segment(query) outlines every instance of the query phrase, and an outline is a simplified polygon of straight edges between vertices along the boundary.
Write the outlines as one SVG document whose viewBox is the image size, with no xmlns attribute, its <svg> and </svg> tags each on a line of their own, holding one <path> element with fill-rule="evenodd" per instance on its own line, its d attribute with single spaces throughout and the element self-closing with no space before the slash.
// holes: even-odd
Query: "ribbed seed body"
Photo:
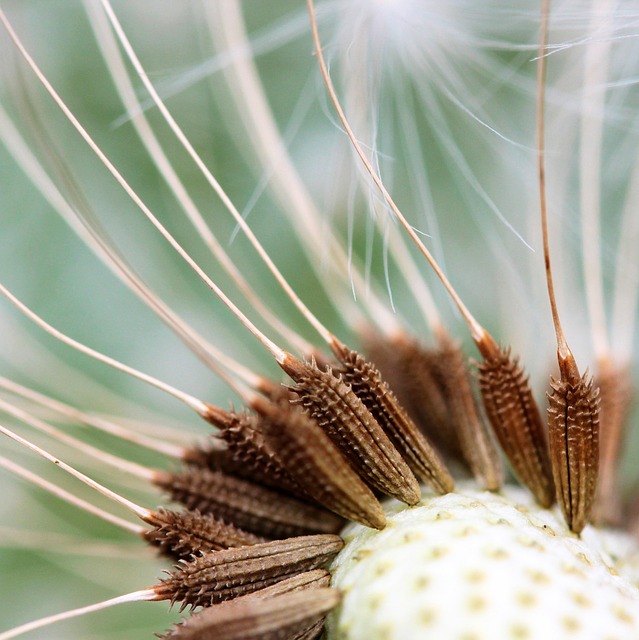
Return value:
<svg viewBox="0 0 639 640">
<path fill-rule="evenodd" d="M 299 495 L 303 493 L 287 471 L 286 465 L 272 448 L 265 442 L 259 423 L 259 417 L 248 413 L 228 412 L 210 405 L 207 419 L 220 430 L 218 435 L 227 445 L 226 457 L 217 455 L 218 467 L 212 466 L 213 471 L 219 469 L 268 487 L 294 495 Z"/>
<path fill-rule="evenodd" d="M 234 608 L 239 604 L 243 604 L 247 601 L 272 599 L 287 594 L 308 590 L 315 590 L 328 587 L 330 583 L 330 575 L 328 571 L 320 569 L 299 574 L 258 591 L 241 596 L 233 600 L 208 607 L 179 623 L 162 637 L 177 640 L 199 639 L 208 637 L 215 633 L 216 638 L 225 638 L 224 623 L 229 620 L 236 621 L 238 617 L 241 622 L 246 616 L 246 607 Z M 247 638 L 261 639 L 269 636 L 258 635 L 261 633 L 271 633 L 283 630 L 290 631 L 287 627 L 288 620 L 283 620 L 280 628 L 273 628 L 272 624 L 273 620 L 268 620 L 266 625 L 262 624 L 269 613 L 267 609 L 262 615 L 256 615 L 249 628 L 243 630 L 248 634 L 252 633 L 257 635 L 247 635 Z M 265 631 L 265 626 L 271 628 Z"/>
<path fill-rule="evenodd" d="M 371 491 L 362 481 L 339 450 L 317 423 L 300 410 L 289 405 L 279 408 L 275 405 L 266 401 L 260 401 L 253 406 L 263 416 L 262 425 L 266 438 L 282 458 L 286 460 L 291 473 L 306 492 L 321 504 L 344 517 L 373 528 L 383 528 L 386 522 L 382 507 Z"/>
<path fill-rule="evenodd" d="M 619 464 L 625 432 L 633 398 L 633 394 L 630 383 L 630 373 L 626 367 L 618 368 L 608 361 L 601 363 L 596 378 L 596 382 L 600 390 L 599 419 L 600 423 L 599 438 L 599 475 L 596 498 L 592 516 L 594 523 L 619 525 L 622 520 L 622 503 L 619 485 Z"/>
<path fill-rule="evenodd" d="M 262 589 L 294 575 L 319 568 L 342 549 L 344 543 L 338 535 L 316 535 L 299 537 L 238 548 L 207 553 L 181 564 L 154 588 L 158 599 L 182 603 L 182 608 L 211 605 Z"/>
<path fill-rule="evenodd" d="M 433 442 L 439 451 L 455 458 L 460 458 L 459 444 L 451 422 L 445 397 L 434 372 L 436 356 L 432 349 L 427 349 L 412 338 L 406 335 L 400 335 L 388 340 L 375 334 L 366 335 L 366 353 L 379 369 L 387 382 L 423 433 Z"/>
<path fill-rule="evenodd" d="M 178 474 L 163 474 L 156 483 L 170 494 L 172 499 L 183 504 L 189 509 L 211 514 L 250 532 L 270 538 L 282 538 L 321 532 L 336 532 L 341 526 L 341 518 L 321 508 L 260 486 L 254 483 L 219 472 L 200 468 L 192 468 Z"/>
<path fill-rule="evenodd" d="M 478 409 L 471 385 L 465 356 L 459 343 L 446 334 L 439 336 L 437 353 L 439 357 L 434 359 L 433 367 L 443 393 L 459 444 L 463 458 L 482 487 L 494 491 L 503 485 L 504 472 L 499 453 L 492 437 Z"/>
<path fill-rule="evenodd" d="M 478 365 L 480 388 L 487 415 L 499 442 L 519 480 L 529 488 L 541 506 L 550 506 L 555 498 L 553 481 L 544 426 L 536 403 L 523 370 L 516 359 L 511 358 L 510 351 L 502 351 L 487 357 Z"/>
<path fill-rule="evenodd" d="M 152 517 L 146 520 L 153 528 L 144 534 L 144 539 L 151 544 L 159 548 L 164 554 L 180 559 L 188 559 L 194 554 L 235 547 L 250 545 L 267 541 L 262 537 L 252 534 L 207 514 L 202 514 L 196 511 L 177 512 L 160 508 Z"/>
<path fill-rule="evenodd" d="M 588 522 L 595 497 L 599 460 L 599 446 L 598 389 L 593 389 L 592 382 L 585 375 L 575 384 L 555 380 L 551 381 L 552 393 L 548 394 L 549 441 L 552 466 L 558 500 L 569 528 L 576 533 L 580 533 Z"/>
<path fill-rule="evenodd" d="M 408 504 L 418 503 L 420 496 L 419 485 L 411 470 L 370 412 L 343 380 L 335 376 L 329 369 L 321 372 L 316 366 L 288 357 L 281 366 L 296 383 L 294 390 L 299 396 L 299 401 L 309 414 L 338 446 L 365 481 L 371 486 Z"/>
<path fill-rule="evenodd" d="M 394 394 L 383 380 L 380 372 L 362 356 L 340 343 L 333 346 L 341 365 L 339 370 L 345 382 L 350 385 L 354 393 L 365 405 L 401 454 L 417 477 L 439 493 L 445 493 L 453 490 L 454 482 L 444 463 L 398 402 Z"/>
<path fill-rule="evenodd" d="M 196 615 L 165 637 L 177 640 L 286 640 L 307 639 L 317 636 L 309 633 L 321 629 L 325 615 L 339 603 L 339 593 L 336 589 L 320 588 L 289 593 L 266 599 L 256 598 L 240 599 L 211 607 Z"/>
</svg>

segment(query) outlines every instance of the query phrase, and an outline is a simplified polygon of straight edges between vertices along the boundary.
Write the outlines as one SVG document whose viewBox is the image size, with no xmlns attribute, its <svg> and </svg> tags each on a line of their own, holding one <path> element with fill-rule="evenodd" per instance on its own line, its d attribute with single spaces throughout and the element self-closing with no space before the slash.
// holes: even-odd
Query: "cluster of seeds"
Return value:
<svg viewBox="0 0 639 640">
<path fill-rule="evenodd" d="M 595 381 L 580 373 L 561 329 L 552 287 L 543 182 L 543 134 L 539 144 L 543 226 L 548 285 L 556 332 L 560 378 L 551 382 L 547 420 L 542 417 L 521 364 L 508 348 L 501 346 L 472 316 L 392 200 L 348 125 L 324 63 L 312 0 L 308 1 L 315 48 L 330 96 L 358 154 L 392 210 L 438 274 L 467 323 L 482 360 L 476 366 L 477 390 L 461 346 L 439 325 L 434 345 L 427 347 L 402 330 L 385 333 L 369 326 L 361 333 L 367 357 L 343 344 L 310 312 L 281 275 L 241 217 L 237 220 L 285 291 L 326 343 L 333 357 L 302 343 L 303 358 L 295 357 L 256 327 L 178 244 L 105 156 L 103 163 L 156 228 L 269 352 L 290 380 L 282 385 L 232 364 L 222 373 L 246 405 L 242 411 L 229 411 L 201 401 L 89 349 L 49 326 L 0 284 L 2 294 L 43 329 L 69 345 L 168 392 L 186 404 L 216 429 L 205 444 L 162 450 L 180 463 L 178 471 L 150 469 L 111 457 L 107 462 L 124 468 L 165 493 L 174 508 L 145 509 L 105 487 L 3 426 L 3 433 L 129 509 L 144 523 L 123 525 L 177 564 L 159 582 L 127 595 L 0 633 L 0 640 L 12 638 L 52 622 L 114 604 L 138 601 L 165 601 L 191 614 L 159 637 L 177 640 L 312 640 L 324 635 L 329 640 L 414 640 L 428 636 L 449 639 L 576 637 L 621 640 L 633 638 L 639 629 L 637 577 L 639 573 L 639 550 L 630 537 L 609 538 L 588 525 L 594 521 L 608 526 L 624 515 L 615 497 L 618 458 L 629 397 L 607 381 L 622 374 L 612 363 Z M 188 343 L 194 335 L 145 288 L 121 260 L 105 251 L 107 257 L 157 313 Z M 4 26 L 33 72 L 91 148 L 102 153 L 43 76 L 1 11 Z M 1 465 L 80 506 L 80 501 L 2 458 Z M 3 408 L 25 423 L 54 435 L 55 429 L 25 413 Z M 518 482 L 530 492 L 504 486 L 505 471 L 498 445 Z M 128 44 L 107 1 L 104 6 L 124 49 Z M 55 435 L 93 456 L 87 448 L 68 436 Z M 60 413 L 68 410 L 44 398 L 43 405 Z M 475 479 L 455 487 L 456 475 Z M 599 473 L 607 481 L 597 490 Z"/>
</svg>

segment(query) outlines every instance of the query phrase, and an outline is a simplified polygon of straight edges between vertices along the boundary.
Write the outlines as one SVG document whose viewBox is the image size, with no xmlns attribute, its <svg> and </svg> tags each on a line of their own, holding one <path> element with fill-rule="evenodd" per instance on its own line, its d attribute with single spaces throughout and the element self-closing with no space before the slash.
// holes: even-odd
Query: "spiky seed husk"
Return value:
<svg viewBox="0 0 639 640">
<path fill-rule="evenodd" d="M 247 413 L 228 412 L 209 404 L 208 409 L 207 420 L 219 429 L 219 436 L 227 445 L 226 455 L 218 454 L 208 462 L 213 471 L 218 469 L 272 488 L 297 496 L 303 495 L 303 491 L 292 479 L 283 462 L 265 441 L 260 429 L 258 416 Z"/>
<path fill-rule="evenodd" d="M 466 359 L 461 348 L 461 344 L 446 333 L 441 332 L 438 337 L 437 351 L 439 355 L 433 363 L 434 369 L 445 398 L 459 443 L 463 458 L 480 484 L 488 490 L 495 490 L 503 486 L 504 472 L 499 453 L 492 437 L 478 409 L 471 385 Z"/>
<path fill-rule="evenodd" d="M 339 369 L 345 382 L 350 385 L 354 393 L 365 405 L 401 454 L 417 477 L 441 494 L 451 491 L 454 486 L 454 481 L 444 463 L 398 402 L 394 394 L 383 380 L 380 371 L 362 356 L 337 340 L 333 342 L 333 350 L 341 365 Z"/>
<path fill-rule="evenodd" d="M 439 362 L 441 356 L 437 347 L 426 348 L 413 339 L 405 338 L 400 341 L 396 340 L 394 344 L 399 346 L 404 370 L 405 386 L 410 399 L 410 403 L 423 431 L 447 457 L 463 462 L 463 454 L 449 408 L 449 401 L 441 381 Z"/>
<path fill-rule="evenodd" d="M 599 446 L 598 389 L 593 388 L 592 380 L 586 372 L 574 385 L 568 381 L 551 379 L 552 392 L 548 394 L 549 444 L 557 498 L 569 528 L 576 533 L 580 533 L 588 522 L 595 496 L 599 461 Z"/>
<path fill-rule="evenodd" d="M 337 589 L 321 588 L 284 594 L 267 599 L 256 598 L 235 600 L 210 607 L 195 615 L 166 636 L 175 640 L 294 640 L 298 638 L 308 638 L 308 632 L 322 622 L 326 614 L 338 604 L 340 597 Z"/>
<path fill-rule="evenodd" d="M 250 546 L 206 553 L 187 562 L 183 561 L 164 579 L 154 589 L 157 600 L 168 600 L 172 603 L 182 602 L 182 609 L 187 607 L 208 606 L 262 589 L 294 575 L 322 567 L 331 558 L 343 548 L 344 542 L 338 535 L 325 535 L 304 536 L 258 544 Z"/>
<path fill-rule="evenodd" d="M 268 599 L 287 594 L 304 590 L 330 587 L 330 573 L 324 569 L 319 569 L 302 573 L 283 580 L 266 588 L 238 597 L 233 600 L 209 607 L 185 620 L 178 623 L 163 638 L 187 638 L 206 627 L 210 618 L 213 622 L 217 621 L 220 608 L 253 599 Z"/>
<path fill-rule="evenodd" d="M 495 349 L 491 354 L 484 354 L 484 361 L 478 365 L 480 389 L 486 412 L 498 440 L 519 480 L 528 487 L 541 505 L 547 507 L 555 501 L 554 486 L 544 426 L 526 376 L 517 359 L 511 356 L 510 350 Z"/>
<path fill-rule="evenodd" d="M 289 356 L 281 365 L 284 370 L 296 383 L 293 389 L 299 396 L 299 402 L 311 416 L 343 452 L 365 482 L 384 493 L 408 504 L 415 504 L 419 501 L 421 493 L 419 485 L 413 473 L 370 412 L 343 380 L 335 376 L 329 368 L 324 371 L 319 370 L 313 363 L 308 364 Z"/>
<path fill-rule="evenodd" d="M 365 351 L 372 361 L 376 364 L 387 382 L 423 433 L 434 443 L 438 450 L 450 458 L 461 460 L 461 450 L 450 416 L 449 409 L 440 384 L 435 374 L 436 362 L 439 357 L 435 350 L 425 348 L 411 337 L 403 334 L 389 338 L 370 334 L 365 337 Z"/>
<path fill-rule="evenodd" d="M 289 471 L 306 492 L 321 504 L 344 517 L 370 527 L 382 529 L 386 521 L 383 509 L 374 495 L 350 466 L 339 450 L 317 423 L 300 410 L 286 402 L 276 405 L 264 399 L 253 402 L 254 409 L 260 413 L 265 437 L 281 458 L 286 460 Z"/>
<path fill-rule="evenodd" d="M 179 473 L 159 473 L 155 483 L 161 487 L 176 501 L 184 505 L 189 509 L 211 514 L 250 532 L 270 538 L 283 538 L 314 533 L 330 533 L 338 531 L 342 525 L 342 520 L 334 514 L 324 509 L 260 486 L 254 483 L 217 471 L 195 467 L 191 467 Z"/>
<path fill-rule="evenodd" d="M 597 524 L 618 525 L 622 522 L 622 508 L 621 493 L 618 486 L 619 458 L 624 438 L 624 427 L 626 426 L 633 398 L 633 394 L 630 382 L 630 373 L 626 367 L 618 367 L 608 360 L 599 363 L 598 371 L 595 379 L 600 390 L 599 419 L 600 424 L 599 435 L 599 475 L 596 496 L 591 519 Z"/>
<path fill-rule="evenodd" d="M 179 559 L 188 559 L 195 554 L 234 547 L 250 545 L 266 541 L 264 538 L 242 530 L 210 515 L 200 513 L 196 511 L 178 512 L 161 508 L 150 517 L 143 519 L 154 528 L 144 533 L 144 539 L 151 544 L 159 548 L 163 554 Z"/>
</svg>

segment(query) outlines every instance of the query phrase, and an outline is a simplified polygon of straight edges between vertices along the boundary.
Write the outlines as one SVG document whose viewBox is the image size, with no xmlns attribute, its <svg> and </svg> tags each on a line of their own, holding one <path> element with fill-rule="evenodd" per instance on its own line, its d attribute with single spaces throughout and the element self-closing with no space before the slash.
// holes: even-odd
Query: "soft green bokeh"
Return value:
<svg viewBox="0 0 639 640">
<path fill-rule="evenodd" d="M 536 377 L 553 363 L 553 336 L 547 309 L 539 253 L 534 253 L 498 219 L 438 136 L 455 145 L 481 189 L 527 241 L 538 250 L 533 159 L 535 3 L 513 3 L 513 34 L 500 34 L 513 48 L 495 46 L 491 62 L 503 72 L 481 100 L 503 140 L 453 102 L 438 97 L 453 135 L 443 134 L 427 110 L 410 112 L 418 129 L 440 226 L 434 230 L 426 223 L 403 156 L 382 156 L 382 166 L 393 166 L 391 187 L 417 227 L 434 235 L 431 243 L 442 246 L 448 272 L 477 316 L 505 342 L 514 341 Z M 227 407 L 236 397 L 91 255 L 30 183 L 4 148 L 0 148 L 0 280 L 56 327 L 87 344 L 208 401 Z M 152 560 L 128 537 L 0 471 L 0 629 L 47 614 L 152 585 L 165 562 Z M 96 160 L 35 81 L 1 31 L 2 86 L 0 100 L 41 158 L 31 118 L 38 119 L 83 191 L 94 212 L 113 235 L 118 246 L 160 294 L 214 342 L 261 373 L 279 375 L 269 356 L 167 247 Z M 0 4 L 38 63 L 79 119 L 149 205 L 211 274 L 225 287 L 229 284 L 180 212 L 129 124 L 113 125 L 124 114 L 80 2 L 59 0 L 0 0 Z M 347 146 L 321 88 L 307 29 L 257 58 L 259 73 L 282 132 L 301 119 L 288 147 L 294 161 L 326 220 L 345 233 L 349 188 L 358 170 L 335 176 Z M 191 434 L 206 434 L 207 428 L 173 400 L 50 340 L 3 301 L 0 310 L 2 373 L 86 409 L 163 420 Z M 238 148 L 240 124 L 218 72 L 166 101 L 202 156 L 241 211 L 268 170 L 256 168 L 247 149 Z M 180 75 L 213 55 L 200 3 L 164 0 L 113 3 L 151 79 L 158 82 Z M 293 311 L 240 234 L 231 242 L 234 225 L 154 109 L 148 115 L 193 197 L 236 262 L 268 302 L 312 340 L 315 336 Z M 304 251 L 267 189 L 251 213 L 250 222 L 285 274 L 326 324 L 348 340 L 354 338 L 321 292 Z M 32 638 L 143 638 L 163 629 L 178 613 L 166 614 L 165 604 L 127 606 L 34 633 Z M 565 272 L 571 307 L 568 320 L 584 353 L 591 357 L 581 283 L 573 268 L 579 251 L 575 198 L 561 217 L 564 243 L 558 270 Z M 257 37 L 278 25 L 305 20 L 301 2 L 246 0 L 243 4 L 248 30 Z M 132 480 L 95 466 L 52 441 L 34 436 L 108 485 L 152 508 L 159 497 L 138 489 Z M 427 334 L 405 282 L 391 265 L 391 288 L 399 315 L 407 318 L 414 333 Z M 95 496 L 14 446 L 2 443 L 0 451 L 92 501 Z M 418 105 L 417 86 L 425 81 L 399 73 L 385 89 L 383 104 L 410 94 Z M 32 350 L 37 344 L 108 389 L 83 387 L 53 361 L 37 358 Z M 432 286 L 446 323 L 465 342 L 468 335 L 437 283 Z M 357 201 L 354 246 L 363 255 L 368 247 L 362 197 Z M 378 237 L 373 251 L 372 272 L 384 293 L 383 247 Z M 106 541 L 116 547 L 75 551 L 62 535 L 91 544 Z M 611 236 L 619 223 L 606 223 L 604 267 L 613 265 Z M 380 122 L 383 135 L 401 147 L 398 123 Z M 108 443 L 118 451 L 152 465 L 163 461 Z M 628 170 L 624 163 L 612 185 L 625 193 Z M 16 540 L 4 528 L 30 531 L 37 539 Z M 614 210 L 622 197 L 615 191 L 602 196 Z M 556 106 L 574 99 L 550 92 L 550 103 Z M 615 136 L 606 141 L 606 152 L 618 141 L 617 120 L 612 121 Z M 479 83 L 466 69 L 468 88 Z M 568 29 L 556 39 L 574 37 Z M 308 110 L 298 113 L 310 95 Z M 397 104 L 383 113 L 398 113 Z"/>
</svg>

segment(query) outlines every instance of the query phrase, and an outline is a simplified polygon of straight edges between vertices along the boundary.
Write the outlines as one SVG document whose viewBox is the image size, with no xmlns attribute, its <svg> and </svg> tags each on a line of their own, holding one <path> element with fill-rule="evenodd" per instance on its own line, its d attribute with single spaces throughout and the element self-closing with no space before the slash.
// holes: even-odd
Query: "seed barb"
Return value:
<svg viewBox="0 0 639 640">
<path fill-rule="evenodd" d="M 265 599 L 261 598 L 239 598 L 231 602 L 226 602 L 207 608 L 181 623 L 162 638 L 169 640 L 295 640 L 299 638 L 312 638 L 308 633 L 322 623 L 325 615 L 339 603 L 340 597 L 337 589 L 319 588 L 288 593 Z"/>
<path fill-rule="evenodd" d="M 393 392 L 383 380 L 380 371 L 362 356 L 336 339 L 333 344 L 333 350 L 341 365 L 339 369 L 344 381 L 351 386 L 354 393 L 365 405 L 406 461 L 417 478 L 425 482 L 438 493 L 443 494 L 453 490 L 454 482 L 444 463 L 425 437 L 417 428 L 405 411 L 399 404 Z"/>
<path fill-rule="evenodd" d="M 483 361 L 478 364 L 478 369 L 480 389 L 486 412 L 498 440 L 519 480 L 530 489 L 538 502 L 545 507 L 552 505 L 555 499 L 553 479 L 544 426 L 527 378 L 517 359 L 512 357 L 509 349 L 501 349 L 493 342 L 484 346 Z"/>
<path fill-rule="evenodd" d="M 310 415 L 345 454 L 352 465 L 369 485 L 408 504 L 416 504 L 420 498 L 420 487 L 412 471 L 368 409 L 341 377 L 336 377 L 328 366 L 323 372 L 313 362 L 305 363 L 289 354 L 281 364 L 282 368 L 297 384 L 292 388 L 299 396 L 299 402 Z"/>
<path fill-rule="evenodd" d="M 344 543 L 338 535 L 324 535 L 304 536 L 204 554 L 188 562 L 183 561 L 163 580 L 154 589 L 157 600 L 168 600 L 172 603 L 182 602 L 182 609 L 189 607 L 208 606 L 254 592 L 297 574 L 319 568 L 343 548 Z"/>
<path fill-rule="evenodd" d="M 338 448 L 314 420 L 286 401 L 281 401 L 277 404 L 256 398 L 252 406 L 262 417 L 262 427 L 266 439 L 286 462 L 290 473 L 309 495 L 327 508 L 344 517 L 379 530 L 385 526 L 386 520 L 382 507 L 371 491 L 351 467 Z"/>
<path fill-rule="evenodd" d="M 338 531 L 342 525 L 341 518 L 321 508 L 260 486 L 254 483 L 217 471 L 196 467 L 191 467 L 179 473 L 159 473 L 155 483 L 169 493 L 172 499 L 184 505 L 189 509 L 211 514 L 250 532 L 270 538 L 283 538 L 320 532 L 325 533 Z"/>
</svg>

